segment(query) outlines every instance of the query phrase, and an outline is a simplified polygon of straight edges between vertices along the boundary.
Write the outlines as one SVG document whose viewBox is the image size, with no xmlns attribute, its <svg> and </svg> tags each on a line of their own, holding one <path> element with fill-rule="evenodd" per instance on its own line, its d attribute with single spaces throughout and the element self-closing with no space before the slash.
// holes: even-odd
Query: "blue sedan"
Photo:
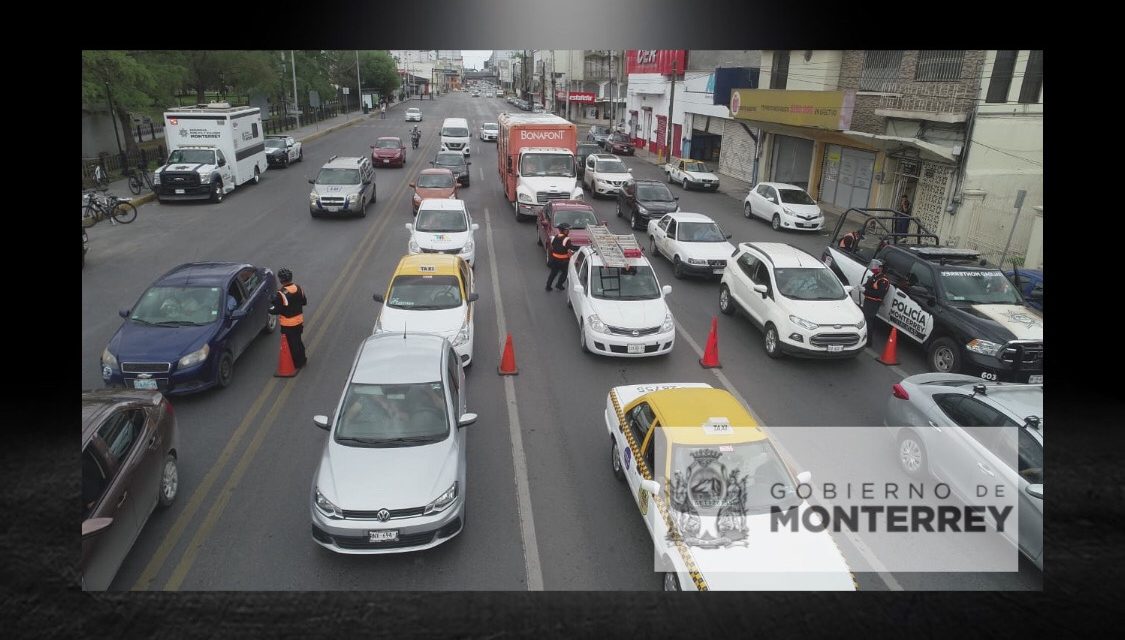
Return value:
<svg viewBox="0 0 1125 640">
<path fill-rule="evenodd" d="M 131 309 L 122 309 L 119 314 L 126 319 L 110 340 L 101 357 L 102 376 L 106 385 L 140 389 L 156 389 L 169 394 L 197 392 L 214 386 L 227 387 L 232 380 L 234 363 L 259 333 L 272 333 L 277 327 L 277 316 L 268 314 L 272 296 L 278 289 L 277 278 L 271 270 L 242 263 L 185 263 L 166 273 L 150 286 Z"/>
</svg>

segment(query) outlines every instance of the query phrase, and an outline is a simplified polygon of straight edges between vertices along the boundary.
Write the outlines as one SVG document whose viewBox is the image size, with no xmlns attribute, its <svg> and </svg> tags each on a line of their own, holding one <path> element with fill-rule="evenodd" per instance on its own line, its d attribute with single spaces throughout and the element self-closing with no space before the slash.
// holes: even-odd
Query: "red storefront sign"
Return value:
<svg viewBox="0 0 1125 640">
<path fill-rule="evenodd" d="M 591 92 L 577 92 L 573 91 L 569 93 L 569 98 L 571 102 L 587 102 L 591 103 L 595 102 L 596 98 L 595 94 Z M 567 91 L 556 91 L 555 97 L 557 101 L 565 101 L 567 98 Z"/>
<path fill-rule="evenodd" d="M 659 73 L 665 75 L 671 75 L 675 64 L 676 76 L 682 76 L 686 67 L 687 50 L 626 50 L 626 73 Z"/>
</svg>

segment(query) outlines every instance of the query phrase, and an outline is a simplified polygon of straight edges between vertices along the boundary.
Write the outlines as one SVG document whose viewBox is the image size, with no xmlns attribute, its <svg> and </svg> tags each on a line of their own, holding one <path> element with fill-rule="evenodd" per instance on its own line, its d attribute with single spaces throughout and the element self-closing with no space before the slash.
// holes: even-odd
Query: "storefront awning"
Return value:
<svg viewBox="0 0 1125 640">
<path fill-rule="evenodd" d="M 916 149 L 921 152 L 922 159 L 940 162 L 957 162 L 957 157 L 950 148 L 944 146 L 914 138 L 869 133 L 851 130 L 838 132 L 839 134 L 868 146 L 877 148 L 886 151 L 892 150 L 904 146 Z"/>
</svg>

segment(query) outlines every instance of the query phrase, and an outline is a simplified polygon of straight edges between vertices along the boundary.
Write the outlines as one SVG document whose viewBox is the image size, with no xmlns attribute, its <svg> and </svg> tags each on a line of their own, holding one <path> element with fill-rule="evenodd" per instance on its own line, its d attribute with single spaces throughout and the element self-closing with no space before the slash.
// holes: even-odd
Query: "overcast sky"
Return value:
<svg viewBox="0 0 1125 640">
<path fill-rule="evenodd" d="M 492 50 L 462 50 L 462 55 L 464 68 L 469 69 L 483 69 L 485 60 L 492 55 Z"/>
</svg>

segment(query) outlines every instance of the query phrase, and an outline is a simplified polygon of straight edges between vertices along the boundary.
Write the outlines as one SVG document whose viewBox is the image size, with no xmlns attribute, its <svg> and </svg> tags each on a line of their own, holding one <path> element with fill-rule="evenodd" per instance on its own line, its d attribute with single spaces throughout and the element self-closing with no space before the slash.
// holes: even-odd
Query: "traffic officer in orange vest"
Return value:
<svg viewBox="0 0 1125 640">
<path fill-rule="evenodd" d="M 302 340 L 303 326 L 303 316 L 302 309 L 308 303 L 304 290 L 292 281 L 292 272 L 287 268 L 283 268 L 278 271 L 278 277 L 282 287 L 273 297 L 269 313 L 277 315 L 282 335 L 288 342 L 289 348 L 295 367 L 302 368 L 307 362 L 304 345 Z"/>
<path fill-rule="evenodd" d="M 864 237 L 863 228 L 850 232 L 841 238 L 838 244 L 838 248 L 850 251 L 855 251 L 858 246 L 858 244 Z"/>
<path fill-rule="evenodd" d="M 870 341 L 876 315 L 883 303 L 885 296 L 889 289 L 890 281 L 883 270 L 881 261 L 873 260 L 870 267 L 871 275 L 863 287 L 863 312 L 866 319 L 868 341 Z"/>
<path fill-rule="evenodd" d="M 545 289 L 550 292 L 552 283 L 560 272 L 561 276 L 556 287 L 559 291 L 564 289 L 568 274 L 567 269 L 570 255 L 576 250 L 569 239 L 569 223 L 559 223 L 558 228 L 558 233 L 549 240 L 548 249 L 549 253 L 548 264 L 550 270 Z"/>
</svg>

